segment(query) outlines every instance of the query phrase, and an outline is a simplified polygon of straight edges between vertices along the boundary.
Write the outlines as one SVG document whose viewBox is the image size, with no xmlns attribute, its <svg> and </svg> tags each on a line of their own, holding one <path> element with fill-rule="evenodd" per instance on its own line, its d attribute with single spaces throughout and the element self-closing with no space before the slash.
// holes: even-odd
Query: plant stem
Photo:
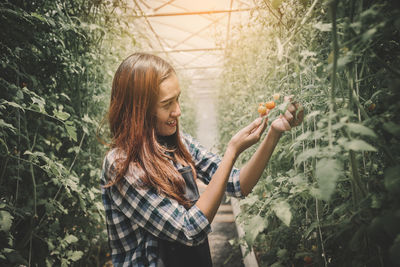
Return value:
<svg viewBox="0 0 400 267">
<path fill-rule="evenodd" d="M 353 180 L 357 186 L 358 189 L 361 194 L 361 197 L 365 197 L 366 193 L 366 189 L 365 189 L 363 184 L 362 184 L 358 169 L 358 163 L 355 157 L 355 151 L 351 150 L 349 152 L 351 170 L 352 172 L 352 176 Z M 358 203 L 360 199 L 359 200 L 358 193 L 356 197 L 357 203 Z"/>
<path fill-rule="evenodd" d="M 319 211 L 320 207 L 321 201 L 316 198 L 315 197 L 316 209 L 316 217 L 318 226 L 318 230 L 320 239 L 321 246 L 323 259 L 324 259 L 325 266 L 327 266 L 326 254 L 325 252 L 323 240 L 322 233 L 320 225 Z"/>
<path fill-rule="evenodd" d="M 335 101 L 336 73 L 337 69 L 338 51 L 337 29 L 336 20 L 336 13 L 338 1 L 337 0 L 333 0 L 330 5 L 330 9 L 332 24 L 332 29 L 331 31 L 332 35 L 333 57 L 333 64 L 331 76 L 331 88 L 330 92 L 329 111 L 328 129 L 329 141 L 329 148 L 333 148 L 332 124 L 333 115 L 335 110 Z"/>
<path fill-rule="evenodd" d="M 86 133 L 84 131 L 82 137 L 80 141 L 79 148 L 73 160 L 73 162 L 72 162 L 68 171 L 70 172 L 71 171 L 78 156 L 81 150 L 81 147 L 83 143 L 83 141 L 85 137 Z"/>
</svg>

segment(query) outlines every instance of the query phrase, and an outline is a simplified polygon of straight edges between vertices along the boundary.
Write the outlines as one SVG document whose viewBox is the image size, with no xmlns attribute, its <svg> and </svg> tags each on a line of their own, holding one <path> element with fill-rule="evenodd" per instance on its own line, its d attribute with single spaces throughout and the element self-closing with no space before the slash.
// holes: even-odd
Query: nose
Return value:
<svg viewBox="0 0 400 267">
<path fill-rule="evenodd" d="M 181 115 L 181 111 L 179 102 L 177 102 L 176 101 L 175 106 L 171 114 L 172 117 L 179 117 Z"/>
</svg>

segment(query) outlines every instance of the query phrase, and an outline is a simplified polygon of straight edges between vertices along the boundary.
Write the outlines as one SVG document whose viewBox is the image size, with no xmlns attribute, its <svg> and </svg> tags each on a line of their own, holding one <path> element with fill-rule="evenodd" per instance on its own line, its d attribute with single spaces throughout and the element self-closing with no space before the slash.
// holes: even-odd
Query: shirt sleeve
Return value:
<svg viewBox="0 0 400 267">
<path fill-rule="evenodd" d="M 117 184 L 106 189 L 112 200 L 122 213 L 133 222 L 155 236 L 170 241 L 176 241 L 189 246 L 199 245 L 204 240 L 211 231 L 210 225 L 204 214 L 198 209 L 196 205 L 187 210 L 175 200 L 167 197 L 163 197 L 154 190 L 132 183 L 137 177 L 129 171 L 124 178 Z M 105 164 L 111 167 L 106 168 L 105 175 L 110 175 L 113 165 Z"/>
<path fill-rule="evenodd" d="M 191 136 L 185 133 L 181 133 L 184 144 L 186 144 L 190 154 L 191 154 L 196 168 L 197 174 L 197 178 L 201 179 L 205 184 L 209 183 L 217 169 L 222 159 L 216 154 L 209 151 L 196 140 Z M 226 191 L 228 195 L 239 198 L 243 198 L 241 191 L 239 178 L 240 170 L 234 167 L 231 172 L 228 181 Z"/>
</svg>

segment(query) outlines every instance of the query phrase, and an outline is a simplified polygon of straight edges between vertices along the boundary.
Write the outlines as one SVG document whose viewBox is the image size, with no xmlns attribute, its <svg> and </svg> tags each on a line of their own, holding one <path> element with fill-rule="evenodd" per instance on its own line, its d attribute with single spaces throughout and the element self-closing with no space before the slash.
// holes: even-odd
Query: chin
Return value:
<svg viewBox="0 0 400 267">
<path fill-rule="evenodd" d="M 174 130 L 164 131 L 158 134 L 161 136 L 166 136 L 164 137 L 168 136 L 171 136 L 175 134 L 176 133 L 176 129 Z"/>
</svg>

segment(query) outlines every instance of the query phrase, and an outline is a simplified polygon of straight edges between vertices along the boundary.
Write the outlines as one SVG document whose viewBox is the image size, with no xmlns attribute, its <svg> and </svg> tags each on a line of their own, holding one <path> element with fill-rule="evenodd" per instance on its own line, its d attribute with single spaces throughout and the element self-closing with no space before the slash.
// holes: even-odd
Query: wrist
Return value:
<svg viewBox="0 0 400 267">
<path fill-rule="evenodd" d="M 267 135 L 273 138 L 280 139 L 281 135 L 282 137 L 283 132 L 275 129 L 272 126 L 269 130 Z"/>
<path fill-rule="evenodd" d="M 225 152 L 224 157 L 230 158 L 231 160 L 235 161 L 240 153 L 235 149 L 233 145 L 228 144 L 228 145 Z"/>
</svg>

